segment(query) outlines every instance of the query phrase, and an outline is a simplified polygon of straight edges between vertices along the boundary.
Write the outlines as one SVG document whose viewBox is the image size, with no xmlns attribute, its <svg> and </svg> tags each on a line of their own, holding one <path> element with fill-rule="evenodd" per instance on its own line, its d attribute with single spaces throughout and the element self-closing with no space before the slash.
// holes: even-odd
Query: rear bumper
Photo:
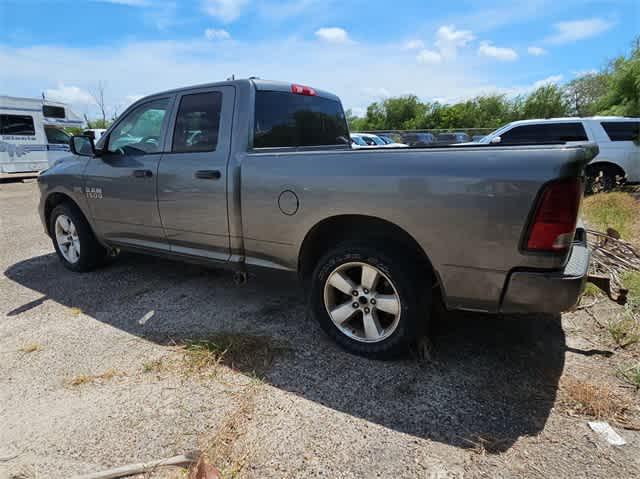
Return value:
<svg viewBox="0 0 640 479">
<path fill-rule="evenodd" d="M 557 313 L 568 310 L 575 306 L 586 285 L 590 256 L 590 252 L 585 243 L 574 243 L 567 263 L 562 271 L 548 272 L 515 270 L 509 275 L 500 308 L 500 313 Z"/>
</svg>

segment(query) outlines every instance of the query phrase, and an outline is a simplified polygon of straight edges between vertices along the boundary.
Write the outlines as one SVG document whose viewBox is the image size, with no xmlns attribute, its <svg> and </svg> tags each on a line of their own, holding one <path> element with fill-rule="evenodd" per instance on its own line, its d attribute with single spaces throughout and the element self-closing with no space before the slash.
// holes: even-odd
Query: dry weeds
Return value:
<svg viewBox="0 0 640 479">
<path fill-rule="evenodd" d="M 598 419 L 602 419 L 621 424 L 628 424 L 629 420 L 627 414 L 629 407 L 628 401 L 613 391 L 611 387 L 605 384 L 599 385 L 594 384 L 574 378 L 568 378 L 561 384 L 561 408 L 570 415 L 586 416 Z"/>
<path fill-rule="evenodd" d="M 101 383 L 107 382 L 115 377 L 121 377 L 127 375 L 124 373 L 111 368 L 100 374 L 92 375 L 79 375 L 67 380 L 65 384 L 72 387 L 80 386 L 88 384 Z"/>
<path fill-rule="evenodd" d="M 35 343 L 30 343 L 26 344 L 19 349 L 20 352 L 26 353 L 30 353 L 40 351 L 44 348 L 41 344 L 37 343 L 33 342 Z"/>
</svg>

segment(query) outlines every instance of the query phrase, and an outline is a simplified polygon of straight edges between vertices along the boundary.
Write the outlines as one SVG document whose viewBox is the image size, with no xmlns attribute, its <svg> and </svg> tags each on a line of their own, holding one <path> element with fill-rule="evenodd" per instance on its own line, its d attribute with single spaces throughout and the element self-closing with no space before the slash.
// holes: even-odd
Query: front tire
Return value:
<svg viewBox="0 0 640 479">
<path fill-rule="evenodd" d="M 325 254 L 318 263 L 311 280 L 310 305 L 314 316 L 323 330 L 348 352 L 375 359 L 386 359 L 402 354 L 425 333 L 431 304 L 431 289 L 426 275 L 420 275 L 416 266 L 417 262 L 403 254 L 407 249 L 381 244 L 368 244 L 347 242 L 337 246 Z"/>
<path fill-rule="evenodd" d="M 51 213 L 49 227 L 54 247 L 59 258 L 66 268 L 75 272 L 84 272 L 91 271 L 104 262 L 107 255 L 106 249 L 98 243 L 89 224 L 81 212 L 74 205 L 63 203 L 55 207 Z"/>
</svg>

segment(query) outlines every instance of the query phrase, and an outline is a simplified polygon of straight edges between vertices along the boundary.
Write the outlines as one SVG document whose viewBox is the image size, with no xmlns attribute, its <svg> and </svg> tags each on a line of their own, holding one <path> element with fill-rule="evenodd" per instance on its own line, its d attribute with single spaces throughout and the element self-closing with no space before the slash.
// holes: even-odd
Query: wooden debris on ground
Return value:
<svg viewBox="0 0 640 479">
<path fill-rule="evenodd" d="M 630 243 L 621 239 L 619 234 L 614 228 L 608 228 L 606 233 L 587 229 L 587 242 L 591 252 L 591 261 L 589 275 L 589 280 L 608 294 L 609 298 L 621 304 L 625 304 L 627 292 L 622 283 L 622 276 L 629 271 L 640 271 L 640 252 Z"/>
<path fill-rule="evenodd" d="M 200 454 L 181 455 L 149 462 L 132 464 L 115 468 L 100 472 L 85 475 L 77 477 L 76 479 L 112 479 L 119 478 L 146 473 L 151 473 L 160 467 L 169 466 L 173 466 L 188 467 L 194 464 L 200 464 L 203 459 Z M 216 479 L 216 476 L 206 475 L 192 476 L 196 479 Z"/>
</svg>

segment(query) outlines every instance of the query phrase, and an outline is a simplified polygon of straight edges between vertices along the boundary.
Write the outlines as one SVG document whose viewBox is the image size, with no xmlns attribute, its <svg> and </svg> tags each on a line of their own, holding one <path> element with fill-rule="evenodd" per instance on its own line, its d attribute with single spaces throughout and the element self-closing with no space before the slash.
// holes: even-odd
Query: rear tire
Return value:
<svg viewBox="0 0 640 479">
<path fill-rule="evenodd" d="M 407 258 L 404 248 L 382 243 L 345 242 L 331 249 L 319 261 L 311 278 L 310 305 L 312 313 L 323 330 L 343 348 L 353 354 L 376 359 L 387 359 L 403 354 L 425 334 L 431 305 L 431 289 L 427 274 L 419 274 L 415 258 Z"/>
<path fill-rule="evenodd" d="M 586 172 L 586 183 L 585 192 L 588 194 L 593 194 L 601 192 L 608 192 L 613 190 L 619 184 L 618 177 L 624 178 L 617 169 L 607 165 L 599 165 L 597 164 L 588 166 Z"/>
<path fill-rule="evenodd" d="M 74 205 L 67 203 L 62 203 L 54 208 L 50 216 L 49 228 L 55 250 L 64 266 L 68 269 L 75 272 L 88 272 L 103 264 L 107 257 L 107 250 L 98 243 L 90 226 L 81 211 Z"/>
</svg>

